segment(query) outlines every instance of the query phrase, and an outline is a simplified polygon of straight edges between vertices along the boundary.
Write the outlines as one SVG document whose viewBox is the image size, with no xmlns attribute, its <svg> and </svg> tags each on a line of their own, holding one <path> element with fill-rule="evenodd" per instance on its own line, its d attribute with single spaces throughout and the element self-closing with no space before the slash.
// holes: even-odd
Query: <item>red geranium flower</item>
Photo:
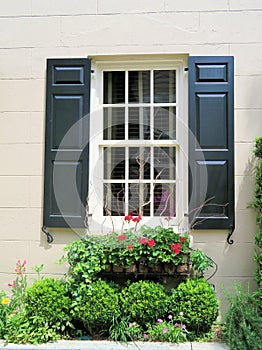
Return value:
<svg viewBox="0 0 262 350">
<path fill-rule="evenodd" d="M 133 245 L 129 244 L 127 247 L 130 252 L 133 248 Z"/>
<path fill-rule="evenodd" d="M 148 242 L 148 238 L 144 237 L 139 237 L 138 240 L 138 242 L 144 245 L 146 245 Z"/>
<path fill-rule="evenodd" d="M 132 214 L 129 214 L 125 216 L 124 219 L 126 221 L 130 222 L 133 218 Z"/>
<path fill-rule="evenodd" d="M 181 245 L 182 247 L 181 243 L 172 243 L 170 246 L 171 250 L 176 254 L 179 254 L 180 253 Z"/>
<path fill-rule="evenodd" d="M 180 237 L 180 240 L 182 243 L 186 241 L 186 237 Z"/>
<path fill-rule="evenodd" d="M 117 237 L 118 241 L 122 241 L 126 239 L 127 236 L 123 234 L 124 235 L 120 235 Z"/>
<path fill-rule="evenodd" d="M 137 223 L 142 220 L 142 218 L 139 214 L 137 217 L 132 218 L 132 221 L 136 223 Z"/>
<path fill-rule="evenodd" d="M 154 239 L 152 239 L 148 241 L 148 245 L 149 247 L 153 247 L 155 244 L 155 243 Z"/>
</svg>

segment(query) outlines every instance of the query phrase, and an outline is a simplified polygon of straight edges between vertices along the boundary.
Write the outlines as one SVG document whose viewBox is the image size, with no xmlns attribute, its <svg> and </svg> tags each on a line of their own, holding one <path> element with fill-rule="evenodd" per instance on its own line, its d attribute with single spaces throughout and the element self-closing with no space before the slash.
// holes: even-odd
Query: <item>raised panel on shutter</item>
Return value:
<svg viewBox="0 0 262 350">
<path fill-rule="evenodd" d="M 88 187 L 88 173 L 89 151 L 88 147 L 89 133 L 90 89 L 90 59 L 51 59 L 47 61 L 47 91 L 46 114 L 46 133 L 45 166 L 44 205 L 44 226 L 49 227 L 65 227 L 80 228 L 85 227 L 85 210 Z"/>
<path fill-rule="evenodd" d="M 195 229 L 234 229 L 234 107 L 233 82 L 234 78 L 233 71 L 233 57 L 212 56 L 212 57 L 201 56 L 199 57 L 189 57 L 189 162 L 189 210 L 190 214 L 189 218 Z"/>
</svg>

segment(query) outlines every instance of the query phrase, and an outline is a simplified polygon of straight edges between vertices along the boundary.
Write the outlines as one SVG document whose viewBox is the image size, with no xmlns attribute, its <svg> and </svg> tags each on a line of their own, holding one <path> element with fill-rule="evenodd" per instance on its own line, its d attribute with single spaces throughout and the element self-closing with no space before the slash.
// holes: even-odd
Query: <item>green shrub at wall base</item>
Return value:
<svg viewBox="0 0 262 350">
<path fill-rule="evenodd" d="M 63 336 L 67 336 L 73 328 L 71 321 L 70 311 L 71 303 L 70 299 L 67 295 L 65 284 L 64 282 L 53 278 L 44 278 L 37 281 L 30 287 L 26 290 L 24 310 L 10 313 L 7 319 L 5 338 L 6 342 L 19 343 L 27 343 L 38 344 L 59 339 Z"/>
<path fill-rule="evenodd" d="M 164 317 L 167 310 L 168 300 L 169 300 L 163 285 L 153 282 L 146 280 L 132 283 L 121 291 L 120 297 L 123 314 L 127 316 L 130 316 L 130 320 L 137 323 L 142 326 L 148 323 L 154 323 L 159 318 Z"/>
<path fill-rule="evenodd" d="M 231 295 L 227 295 L 230 303 L 230 307 L 226 314 L 225 336 L 227 344 L 229 345 L 230 350 L 257 350 L 262 348 L 262 303 L 261 296 L 257 293 L 252 294 L 248 292 L 244 292 L 241 287 L 237 287 L 235 293 Z"/>
<path fill-rule="evenodd" d="M 217 297 L 211 285 L 203 278 L 198 278 L 196 279 L 187 279 L 187 281 L 182 283 L 175 289 L 173 289 L 170 297 L 169 308 L 169 313 L 173 315 L 173 318 L 184 323 L 189 331 L 197 336 L 210 331 L 212 325 L 216 319 L 219 313 Z"/>
<path fill-rule="evenodd" d="M 118 317 L 120 314 L 118 290 L 115 286 L 101 279 L 98 280 L 87 285 L 86 289 L 80 289 L 75 293 L 79 295 L 73 300 L 72 308 L 73 308 L 72 312 L 74 319 L 82 322 L 84 326 L 90 334 L 98 333 L 102 330 L 106 333 L 108 333 L 110 327 L 113 319 Z"/>
</svg>

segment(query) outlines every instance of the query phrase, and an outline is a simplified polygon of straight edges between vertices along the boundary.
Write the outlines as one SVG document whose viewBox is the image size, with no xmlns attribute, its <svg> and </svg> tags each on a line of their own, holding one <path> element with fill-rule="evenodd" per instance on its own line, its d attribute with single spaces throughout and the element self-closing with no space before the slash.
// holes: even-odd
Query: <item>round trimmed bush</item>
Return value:
<svg viewBox="0 0 262 350">
<path fill-rule="evenodd" d="M 163 285 L 150 281 L 146 280 L 142 280 L 137 282 L 132 283 L 121 291 L 120 297 L 123 314 L 130 317 L 132 321 L 137 323 L 143 326 L 149 323 L 155 323 L 157 319 L 164 316 L 167 310 L 168 302 L 169 299 L 166 293 Z"/>
<path fill-rule="evenodd" d="M 87 285 L 87 288 L 82 292 L 80 289 L 78 297 L 74 300 L 73 305 L 73 316 L 76 320 L 81 321 L 86 329 L 92 334 L 103 331 L 104 333 L 108 333 L 110 327 L 114 319 L 120 315 L 119 298 L 119 293 L 117 287 L 112 284 L 105 281 L 99 278 L 98 280 Z"/>
<path fill-rule="evenodd" d="M 65 283 L 60 280 L 52 278 L 44 278 L 35 282 L 32 286 L 27 289 L 25 299 L 25 308 L 26 316 L 30 322 L 36 327 L 48 327 L 58 333 L 63 334 L 67 327 L 71 327 L 71 318 L 70 313 L 71 301 L 67 294 Z"/>
<path fill-rule="evenodd" d="M 172 289 L 170 298 L 169 309 L 169 313 L 173 315 L 173 318 L 179 322 L 186 324 L 187 329 L 197 336 L 209 331 L 210 331 L 212 325 L 216 319 L 219 313 L 217 297 L 211 285 L 203 278 L 199 278 L 195 279 L 187 279 L 187 281 L 179 284 L 179 285 L 176 289 Z"/>
</svg>

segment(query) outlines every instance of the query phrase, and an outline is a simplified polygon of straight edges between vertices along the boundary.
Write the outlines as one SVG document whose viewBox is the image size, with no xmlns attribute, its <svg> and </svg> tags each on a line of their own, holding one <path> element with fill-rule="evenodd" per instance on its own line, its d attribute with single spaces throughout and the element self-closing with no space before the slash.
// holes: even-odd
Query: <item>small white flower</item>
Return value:
<svg viewBox="0 0 262 350">
<path fill-rule="evenodd" d="M 182 311 L 178 314 L 181 316 L 183 316 L 184 315 Z"/>
</svg>

